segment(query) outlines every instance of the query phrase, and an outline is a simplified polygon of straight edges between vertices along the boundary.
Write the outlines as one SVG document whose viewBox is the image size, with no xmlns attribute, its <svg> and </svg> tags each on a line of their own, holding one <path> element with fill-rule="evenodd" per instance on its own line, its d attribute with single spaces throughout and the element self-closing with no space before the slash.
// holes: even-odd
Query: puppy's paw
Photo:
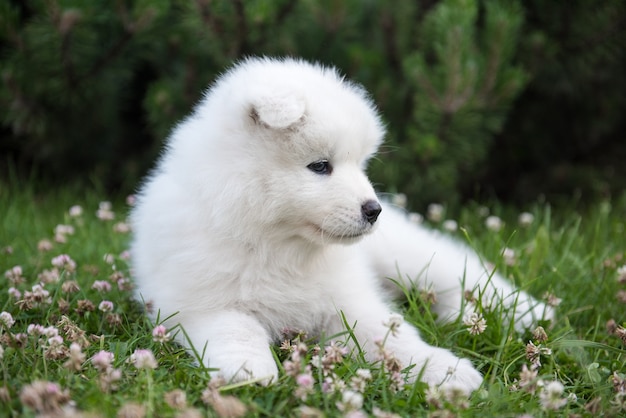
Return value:
<svg viewBox="0 0 626 418">
<path fill-rule="evenodd" d="M 433 348 L 433 352 L 428 357 L 422 370 L 416 367 L 414 374 L 409 376 L 409 378 L 417 378 L 431 386 L 452 385 L 468 394 L 480 387 L 483 380 L 482 376 L 473 366 L 469 360 L 457 357 L 449 351 L 441 348 Z"/>
<path fill-rule="evenodd" d="M 268 353 L 263 353 L 264 355 L 256 355 L 239 356 L 235 353 L 226 353 L 220 358 L 213 357 L 213 360 L 209 359 L 209 363 L 212 368 L 219 369 L 211 374 L 221 377 L 227 382 L 231 383 L 248 381 L 253 380 L 265 385 L 277 380 L 278 376 L 278 368 L 268 349 Z"/>
</svg>

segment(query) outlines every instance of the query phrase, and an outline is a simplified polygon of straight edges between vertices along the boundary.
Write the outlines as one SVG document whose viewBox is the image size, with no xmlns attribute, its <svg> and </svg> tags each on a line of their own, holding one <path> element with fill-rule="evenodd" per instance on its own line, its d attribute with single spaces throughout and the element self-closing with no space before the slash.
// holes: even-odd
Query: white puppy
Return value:
<svg viewBox="0 0 626 418">
<path fill-rule="evenodd" d="M 206 347 L 204 361 L 228 379 L 271 378 L 278 373 L 269 345 L 279 340 L 284 329 L 301 329 L 311 335 L 330 336 L 345 330 L 339 313 L 344 313 L 368 359 L 375 359 L 375 341 L 384 336 L 391 309 L 381 285 L 391 277 L 407 285 L 430 286 L 439 294 L 437 308 L 442 317 L 458 316 L 464 290 L 479 287 L 485 296 L 515 307 L 517 324 L 528 325 L 546 309 L 525 293 L 518 293 L 501 277 L 489 274 L 473 251 L 437 233 L 410 224 L 400 212 L 380 203 L 363 170 L 383 139 L 384 129 L 376 110 L 363 89 L 345 80 L 334 70 L 295 60 L 249 59 L 232 68 L 216 82 L 190 116 L 177 126 L 157 167 L 142 188 L 132 219 L 135 236 L 132 251 L 138 298 L 153 302 L 163 318 L 173 315 L 166 324 L 181 324 L 199 353 Z M 426 345 L 412 326 L 403 322 L 396 337 L 390 337 L 386 344 L 406 366 L 413 364 L 411 379 L 423 371 L 421 379 L 430 384 L 451 381 L 470 392 L 479 386 L 483 378 L 467 359 L 460 359 L 446 349 Z"/>
</svg>

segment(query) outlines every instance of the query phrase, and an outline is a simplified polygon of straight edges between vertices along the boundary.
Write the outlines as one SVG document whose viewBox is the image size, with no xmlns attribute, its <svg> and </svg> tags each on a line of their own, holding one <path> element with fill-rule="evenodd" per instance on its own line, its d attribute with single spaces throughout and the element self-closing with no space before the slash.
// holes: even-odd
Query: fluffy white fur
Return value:
<svg viewBox="0 0 626 418">
<path fill-rule="evenodd" d="M 440 234 L 409 223 L 403 213 L 385 204 L 377 222 L 372 222 L 378 199 L 363 170 L 383 139 L 384 129 L 376 110 L 363 89 L 346 81 L 334 70 L 295 60 L 249 59 L 237 65 L 219 79 L 189 117 L 174 129 L 162 159 L 142 189 L 132 219 L 135 236 L 132 251 L 138 298 L 153 302 L 162 319 L 174 314 L 167 325 L 182 324 L 198 352 L 206 346 L 205 363 L 228 379 L 272 378 L 278 370 L 268 345 L 279 340 L 284 329 L 302 329 L 310 335 L 330 336 L 345 330 L 338 312 L 343 312 L 369 359 L 375 359 L 375 340 L 384 336 L 391 309 L 383 287 L 398 290 L 388 278 L 394 278 L 409 286 L 431 286 L 439 298 L 435 306 L 442 317 L 457 318 L 464 290 L 480 288 L 485 298 L 503 299 L 506 304 L 515 307 L 517 325 L 524 326 L 543 315 L 546 307 L 522 292 L 517 292 L 497 274 L 490 276 L 478 258 L 470 249 Z M 389 337 L 387 345 L 405 365 L 415 364 L 410 379 L 423 371 L 422 379 L 430 385 L 450 381 L 469 391 L 476 389 L 483 379 L 468 360 L 458 358 L 448 350 L 427 345 L 409 323 L 403 323 L 397 337 Z"/>
</svg>

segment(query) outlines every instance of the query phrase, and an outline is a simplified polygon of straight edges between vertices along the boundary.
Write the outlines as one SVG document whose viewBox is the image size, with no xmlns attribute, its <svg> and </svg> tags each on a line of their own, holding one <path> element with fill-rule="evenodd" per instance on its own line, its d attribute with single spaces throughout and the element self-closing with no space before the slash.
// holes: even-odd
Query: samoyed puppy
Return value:
<svg viewBox="0 0 626 418">
<path fill-rule="evenodd" d="M 439 298 L 435 308 L 441 318 L 459 318 L 466 289 L 492 302 L 509 305 L 519 327 L 529 326 L 546 313 L 546 307 L 523 292 L 518 292 L 504 279 L 489 271 L 471 250 L 441 234 L 410 223 L 404 213 L 380 201 L 364 171 L 386 133 L 376 109 L 364 89 L 344 79 L 336 70 L 294 59 L 249 58 L 236 65 L 217 80 L 191 114 L 174 129 L 158 165 L 142 187 L 131 218 L 134 232 L 132 256 L 138 298 L 151 304 L 168 326 L 182 325 L 189 339 L 179 332 L 180 342 L 204 354 L 203 362 L 228 380 L 276 379 L 278 370 L 269 345 L 280 340 L 285 329 L 303 330 L 310 336 L 329 337 L 345 331 L 342 314 L 352 329 L 367 359 L 376 360 L 376 343 L 386 335 L 392 310 L 390 294 L 399 291 L 398 284 L 433 289 Z M 431 386 L 449 382 L 469 392 L 480 386 L 482 377 L 469 360 L 459 358 L 447 349 L 434 347 L 424 342 L 411 324 L 401 321 L 385 346 L 408 368 L 408 379 L 419 377 Z"/>
</svg>

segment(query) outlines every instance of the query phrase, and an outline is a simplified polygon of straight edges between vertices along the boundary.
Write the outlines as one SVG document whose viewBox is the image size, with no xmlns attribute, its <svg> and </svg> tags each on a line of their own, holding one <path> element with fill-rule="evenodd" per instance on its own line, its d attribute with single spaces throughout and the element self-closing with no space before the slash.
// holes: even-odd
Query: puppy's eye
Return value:
<svg viewBox="0 0 626 418">
<path fill-rule="evenodd" d="M 307 168 L 317 174 L 323 175 L 327 175 L 331 174 L 332 170 L 332 166 L 328 160 L 319 160 L 308 165 Z"/>
</svg>

